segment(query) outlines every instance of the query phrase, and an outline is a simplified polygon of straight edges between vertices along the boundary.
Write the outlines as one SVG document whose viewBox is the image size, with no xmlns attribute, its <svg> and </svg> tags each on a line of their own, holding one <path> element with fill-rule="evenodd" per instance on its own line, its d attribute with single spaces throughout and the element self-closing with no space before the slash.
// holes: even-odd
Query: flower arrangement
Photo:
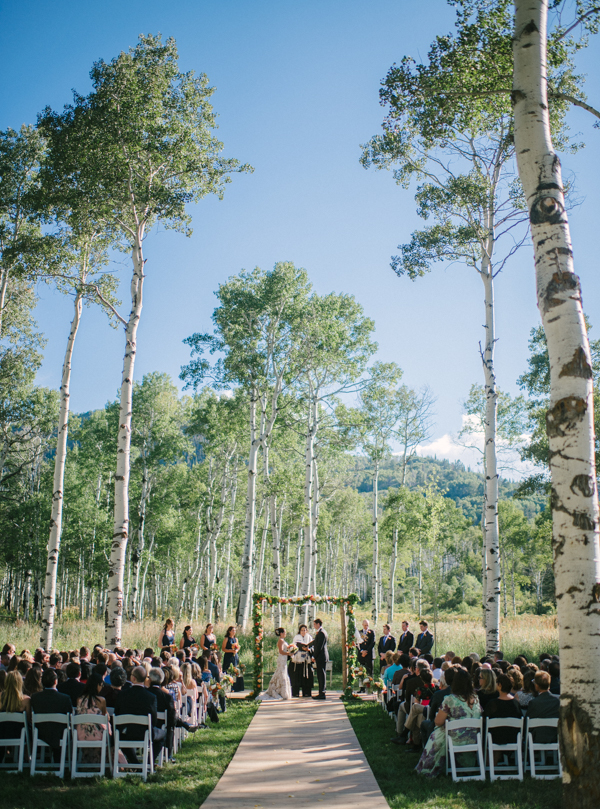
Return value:
<svg viewBox="0 0 600 809">
<path fill-rule="evenodd" d="M 355 666 L 351 669 L 354 678 L 361 678 L 361 679 L 365 677 L 367 673 L 365 667 L 361 665 L 357 666 Z"/>
<path fill-rule="evenodd" d="M 246 669 L 246 665 L 244 663 L 240 663 L 238 667 L 241 675 L 243 675 Z"/>
<path fill-rule="evenodd" d="M 362 679 L 362 687 L 368 690 L 370 690 L 373 684 L 373 680 L 371 677 L 367 676 Z"/>
<path fill-rule="evenodd" d="M 229 669 L 232 673 L 234 677 L 238 677 L 241 675 L 241 671 L 240 667 L 234 666 L 230 666 Z"/>
<path fill-rule="evenodd" d="M 215 696 L 219 693 L 218 692 L 223 690 L 223 688 L 222 684 L 217 682 L 213 679 L 211 679 L 209 683 L 209 689 L 212 695 Z"/>
<path fill-rule="evenodd" d="M 373 690 L 377 692 L 382 692 L 385 690 L 385 686 L 382 680 L 380 679 L 378 680 L 373 680 L 371 685 L 372 689 Z"/>
<path fill-rule="evenodd" d="M 235 681 L 233 677 L 228 674 L 223 674 L 221 678 L 221 683 L 225 691 L 230 690 L 233 685 Z"/>
</svg>

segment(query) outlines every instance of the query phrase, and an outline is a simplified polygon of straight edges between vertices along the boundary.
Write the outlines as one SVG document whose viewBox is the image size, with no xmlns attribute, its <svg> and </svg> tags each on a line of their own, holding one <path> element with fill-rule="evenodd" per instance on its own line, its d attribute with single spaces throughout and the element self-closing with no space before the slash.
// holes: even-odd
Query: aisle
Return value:
<svg viewBox="0 0 600 809">
<path fill-rule="evenodd" d="M 354 733 L 338 693 L 331 695 L 325 702 L 303 699 L 281 702 L 262 702 L 230 764 L 213 792 L 202 805 L 202 809 L 281 809 L 286 806 L 302 807 L 317 806 L 321 809 L 387 809 L 388 805 L 381 792 Z"/>
</svg>

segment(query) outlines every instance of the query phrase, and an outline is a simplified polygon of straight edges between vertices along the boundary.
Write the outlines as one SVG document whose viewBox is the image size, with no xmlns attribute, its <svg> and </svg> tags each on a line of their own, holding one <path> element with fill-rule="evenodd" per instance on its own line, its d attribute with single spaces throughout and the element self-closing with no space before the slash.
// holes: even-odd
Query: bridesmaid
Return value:
<svg viewBox="0 0 600 809">
<path fill-rule="evenodd" d="M 213 631 L 213 625 L 210 623 L 208 623 L 203 634 L 200 639 L 200 645 L 201 653 L 208 652 L 209 657 L 213 650 L 213 646 L 216 646 L 216 637 Z"/>
<path fill-rule="evenodd" d="M 223 660 L 222 669 L 224 673 L 226 673 L 230 665 L 237 666 L 239 662 L 238 652 L 240 647 L 235 632 L 236 626 L 230 626 L 227 630 L 222 644 Z"/>
<path fill-rule="evenodd" d="M 184 649 L 188 648 L 196 644 L 196 642 L 193 636 L 193 631 L 191 625 L 187 625 L 184 629 L 179 648 Z"/>
<path fill-rule="evenodd" d="M 159 636 L 158 644 L 160 649 L 174 645 L 175 639 L 174 623 L 172 619 L 168 618 L 165 623 L 163 628 Z"/>
</svg>

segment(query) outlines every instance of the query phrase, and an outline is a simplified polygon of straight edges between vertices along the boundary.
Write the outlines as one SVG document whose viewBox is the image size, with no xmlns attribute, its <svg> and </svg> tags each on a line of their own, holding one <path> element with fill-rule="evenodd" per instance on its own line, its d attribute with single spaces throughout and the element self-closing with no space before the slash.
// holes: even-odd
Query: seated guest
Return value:
<svg viewBox="0 0 600 809">
<path fill-rule="evenodd" d="M 390 653 L 391 663 L 385 669 L 383 676 L 383 681 L 386 689 L 389 689 L 393 680 L 394 674 L 403 669 L 400 663 L 400 659 L 407 656 L 394 652 Z"/>
<path fill-rule="evenodd" d="M 499 697 L 499 693 L 496 686 L 496 676 L 492 669 L 482 668 L 479 675 L 479 689 L 477 692 L 480 704 L 484 710 L 488 702 Z"/>
<path fill-rule="evenodd" d="M 444 660 L 449 663 L 451 663 L 453 659 L 457 656 L 455 652 L 451 651 L 447 651 L 444 656 Z"/>
<path fill-rule="evenodd" d="M 504 659 L 504 656 L 502 651 L 498 650 L 499 651 L 494 652 L 493 659 L 494 657 L 494 661 L 498 662 Z"/>
<path fill-rule="evenodd" d="M 55 669 L 49 668 L 42 675 L 43 691 L 33 694 L 31 698 L 31 709 L 34 714 L 46 714 L 51 713 L 70 714 L 74 708 L 69 696 L 57 691 L 57 684 L 58 676 Z M 38 730 L 39 738 L 51 747 L 53 761 L 60 761 L 61 753 L 60 744 L 64 730 L 64 725 L 53 723 L 40 723 Z"/>
<path fill-rule="evenodd" d="M 104 685 L 99 695 L 104 698 L 107 708 L 114 708 L 118 694 L 122 691 L 127 681 L 127 676 L 125 670 L 120 667 L 115 667 L 110 672 L 110 685 Z M 103 683 L 104 671 L 100 674 L 96 675 Z"/>
<path fill-rule="evenodd" d="M 481 709 L 468 672 L 461 668 L 456 668 L 454 672 L 451 695 L 446 696 L 435 718 L 435 728 L 426 745 L 416 768 L 417 772 L 430 777 L 434 777 L 441 774 L 445 769 L 446 738 L 444 725 L 447 720 L 470 719 L 480 719 Z M 476 742 L 477 729 L 466 728 L 453 732 L 453 743 L 458 748 L 462 744 L 472 744 Z"/>
<path fill-rule="evenodd" d="M 451 688 L 454 675 L 456 669 L 450 667 L 445 672 L 446 687 L 443 689 L 438 689 L 433 695 L 430 702 L 428 718 L 421 723 L 421 742 L 425 746 L 435 726 L 434 723 L 435 717 L 444 700 L 451 692 Z"/>
<path fill-rule="evenodd" d="M 496 679 L 496 683 L 499 693 L 498 697 L 487 702 L 483 715 L 488 719 L 522 719 L 522 714 L 520 705 L 511 692 L 514 684 L 507 674 L 500 674 Z M 499 726 L 490 729 L 493 743 L 499 745 L 515 743 L 519 732 L 517 728 Z M 495 757 L 499 758 L 500 752 L 496 751 Z"/>
<path fill-rule="evenodd" d="M 385 654 L 383 659 L 381 663 L 380 673 L 383 677 L 386 669 L 393 665 L 393 652 L 387 651 Z"/>
<path fill-rule="evenodd" d="M 560 696 L 560 667 L 559 662 L 553 660 L 549 665 L 548 669 L 551 679 L 550 689 L 550 693 L 558 697 Z"/>
<path fill-rule="evenodd" d="M 53 652 L 49 657 L 49 667 L 56 669 L 60 669 L 62 666 L 62 658 L 58 652 Z"/>
<path fill-rule="evenodd" d="M 75 715 L 107 715 L 107 705 L 105 699 L 100 695 L 104 686 L 102 678 L 96 674 L 92 674 L 86 684 L 75 710 Z M 77 725 L 77 737 L 79 741 L 98 741 L 102 739 L 103 731 L 102 727 L 91 722 Z M 82 761 L 86 763 L 98 763 L 101 759 L 101 751 L 99 747 L 83 748 L 82 753 Z M 125 764 L 126 760 L 122 752 L 119 752 L 120 764 Z M 111 724 L 108 728 L 111 734 Z"/>
<path fill-rule="evenodd" d="M 432 673 L 434 678 L 438 683 L 443 673 L 442 668 L 443 658 L 438 657 L 433 660 L 432 669 Z"/>
<path fill-rule="evenodd" d="M 534 674 L 534 684 L 537 696 L 528 703 L 526 715 L 528 719 L 559 718 L 559 713 L 560 703 L 559 699 L 550 692 L 551 678 L 549 672 L 539 671 Z M 532 730 L 533 739 L 535 743 L 544 744 L 550 744 L 556 742 L 557 736 L 557 730 L 554 728 L 538 728 Z"/>
<path fill-rule="evenodd" d="M 12 658 L 15 653 L 15 648 L 13 644 L 8 643 L 4 645 L 0 654 L 0 671 L 7 671 Z"/>
<path fill-rule="evenodd" d="M 58 685 L 58 691 L 68 695 L 71 700 L 73 707 L 76 707 L 78 700 L 81 696 L 86 686 L 80 682 L 81 668 L 79 664 L 74 662 L 69 662 L 66 667 L 67 681 Z"/>
<path fill-rule="evenodd" d="M 115 716 L 130 714 L 138 716 L 151 716 L 151 724 L 150 733 L 152 742 L 153 736 L 153 729 L 156 724 L 157 704 L 156 696 L 148 691 L 145 687 L 145 682 L 147 675 L 146 669 L 141 666 L 133 667 L 131 677 L 132 687 L 121 691 L 117 696 L 115 702 Z M 135 725 L 121 726 L 119 730 L 120 736 L 127 741 L 143 741 L 145 730 L 144 725 Z M 139 763 L 134 748 L 126 748 L 125 755 L 129 763 Z"/>
<path fill-rule="evenodd" d="M 23 690 L 26 695 L 31 696 L 32 694 L 43 690 L 42 681 L 42 670 L 40 666 L 35 665 L 26 674 L 23 685 Z"/>
<path fill-rule="evenodd" d="M 510 666 L 506 673 L 506 675 L 512 680 L 512 686 L 511 693 L 516 697 L 517 693 L 522 691 L 523 687 L 523 676 L 521 673 L 520 669 L 514 666 Z"/>
<path fill-rule="evenodd" d="M 404 690 L 408 682 L 411 678 L 416 677 L 416 666 L 418 658 L 410 659 L 408 655 L 401 655 L 399 661 L 402 668 L 394 673 L 392 680 L 392 685 L 400 685 L 400 695 L 403 699 Z M 408 662 L 405 661 L 408 657 Z"/>
<path fill-rule="evenodd" d="M 424 671 L 430 671 L 428 663 L 423 660 L 416 661 L 416 676 L 412 678 L 408 681 L 404 690 L 404 700 L 399 707 L 396 725 L 397 736 L 392 741 L 397 744 L 404 743 L 408 737 L 408 733 L 405 729 L 405 723 L 410 711 L 411 698 L 417 690 L 424 687 L 424 682 L 420 675 Z"/>
<path fill-rule="evenodd" d="M 523 678 L 523 686 L 515 695 L 516 698 L 524 714 L 531 700 L 535 698 L 536 694 L 534 676 L 535 678 L 535 671 L 527 669 Z"/>
<path fill-rule="evenodd" d="M 420 672 L 420 677 L 424 685 L 414 692 L 414 699 L 404 727 L 410 732 L 410 738 L 413 748 L 419 748 L 421 745 L 421 729 L 425 707 L 429 705 L 436 689 L 433 683 L 433 677 L 430 670 L 424 670 Z"/>
</svg>

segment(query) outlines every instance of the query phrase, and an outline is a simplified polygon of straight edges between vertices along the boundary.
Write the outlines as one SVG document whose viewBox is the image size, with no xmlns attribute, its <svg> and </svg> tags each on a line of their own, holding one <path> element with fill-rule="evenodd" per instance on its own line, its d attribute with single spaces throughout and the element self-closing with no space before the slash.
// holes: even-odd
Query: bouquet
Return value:
<svg viewBox="0 0 600 809">
<path fill-rule="evenodd" d="M 231 647 L 234 652 L 238 652 L 240 649 L 240 645 L 238 642 L 234 642 Z"/>
<path fill-rule="evenodd" d="M 230 670 L 235 677 L 239 677 L 241 675 L 241 671 L 239 667 L 233 666 L 232 667 L 231 665 Z"/>
<path fill-rule="evenodd" d="M 215 643 L 212 643 L 210 648 L 211 648 L 212 651 L 217 651 L 218 649 L 216 641 Z"/>
<path fill-rule="evenodd" d="M 294 644 L 290 644 L 287 649 L 287 653 L 290 655 L 295 655 L 298 651 L 298 646 Z"/>
</svg>

